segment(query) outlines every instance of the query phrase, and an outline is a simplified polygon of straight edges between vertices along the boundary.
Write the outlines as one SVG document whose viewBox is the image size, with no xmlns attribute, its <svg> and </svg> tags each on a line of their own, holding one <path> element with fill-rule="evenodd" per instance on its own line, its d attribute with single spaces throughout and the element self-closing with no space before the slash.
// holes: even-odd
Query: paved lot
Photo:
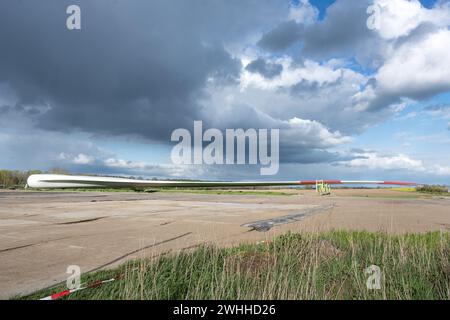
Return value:
<svg viewBox="0 0 450 320">
<path fill-rule="evenodd" d="M 117 265 L 131 258 L 157 255 L 162 253 L 190 248 L 206 242 L 224 245 L 231 245 L 245 241 L 254 242 L 269 239 L 288 230 L 297 231 L 324 231 L 334 229 L 346 229 L 394 232 L 422 232 L 430 230 L 450 230 L 450 198 L 429 197 L 421 199 L 411 198 L 408 193 L 382 190 L 335 190 L 333 196 L 319 197 L 312 191 L 287 190 L 296 195 L 288 196 L 244 195 L 210 195 L 179 193 L 133 193 L 0 191 L 0 298 L 8 298 L 49 286 L 66 279 L 66 268 L 70 265 L 79 265 L 83 272 Z M 278 225 L 266 232 L 251 231 L 241 225 L 257 221 L 275 219 L 285 215 L 296 219 L 285 219 L 289 224 Z"/>
</svg>

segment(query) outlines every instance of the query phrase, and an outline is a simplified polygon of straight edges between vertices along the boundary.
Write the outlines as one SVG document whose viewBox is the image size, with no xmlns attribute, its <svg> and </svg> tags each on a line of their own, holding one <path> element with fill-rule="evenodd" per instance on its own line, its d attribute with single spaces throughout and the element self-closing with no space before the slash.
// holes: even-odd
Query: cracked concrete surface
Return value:
<svg viewBox="0 0 450 320">
<path fill-rule="evenodd" d="M 7 298 L 32 292 L 65 280 L 67 276 L 66 269 L 69 265 L 80 265 L 82 272 L 118 265 L 135 257 L 149 257 L 168 252 L 192 248 L 203 243 L 213 243 L 226 246 L 240 243 L 266 240 L 290 230 L 295 232 L 308 231 L 316 232 L 334 229 L 346 229 L 395 232 L 422 232 L 430 230 L 450 230 L 450 200 L 428 197 L 424 199 L 404 198 L 405 193 L 383 190 L 336 190 L 330 197 L 319 197 L 313 191 L 297 190 L 282 190 L 296 194 L 292 196 L 242 195 L 221 195 L 178 193 L 136 193 L 0 191 L 0 298 Z M 244 225 L 262 220 L 274 222 L 274 226 L 267 232 L 251 232 Z"/>
</svg>

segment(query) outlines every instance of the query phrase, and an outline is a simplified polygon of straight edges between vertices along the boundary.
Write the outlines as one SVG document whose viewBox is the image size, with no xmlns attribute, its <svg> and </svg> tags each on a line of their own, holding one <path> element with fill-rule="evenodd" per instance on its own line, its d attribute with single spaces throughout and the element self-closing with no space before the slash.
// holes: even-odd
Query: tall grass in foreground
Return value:
<svg viewBox="0 0 450 320">
<path fill-rule="evenodd" d="M 69 299 L 450 299 L 450 239 L 447 233 L 408 234 L 396 236 L 379 233 L 337 231 L 323 234 L 288 234 L 278 237 L 267 243 L 240 246 L 231 248 L 221 248 L 210 246 L 201 247 L 192 251 L 163 256 L 152 260 L 142 259 L 129 262 L 114 270 L 103 271 L 84 276 L 82 280 L 88 282 L 106 278 L 121 272 L 124 277 L 118 281 L 71 295 Z M 382 270 L 381 286 L 380 290 L 369 290 L 366 285 L 368 275 L 363 271 L 371 265 L 378 265 Z M 37 299 L 64 287 L 43 291 L 27 297 Z"/>
</svg>

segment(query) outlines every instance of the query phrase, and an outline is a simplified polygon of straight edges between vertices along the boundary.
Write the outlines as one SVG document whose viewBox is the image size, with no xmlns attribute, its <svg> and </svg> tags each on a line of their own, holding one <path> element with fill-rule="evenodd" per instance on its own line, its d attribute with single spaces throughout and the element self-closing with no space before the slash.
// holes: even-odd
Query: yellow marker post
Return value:
<svg viewBox="0 0 450 320">
<path fill-rule="evenodd" d="M 316 191 L 317 191 L 319 195 L 330 195 L 331 193 L 331 186 L 323 181 L 324 180 L 316 180 Z"/>
</svg>

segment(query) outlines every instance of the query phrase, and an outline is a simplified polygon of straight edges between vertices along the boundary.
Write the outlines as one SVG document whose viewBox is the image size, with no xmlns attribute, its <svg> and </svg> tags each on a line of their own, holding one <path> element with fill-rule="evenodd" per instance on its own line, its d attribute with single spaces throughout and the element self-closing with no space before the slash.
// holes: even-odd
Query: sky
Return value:
<svg viewBox="0 0 450 320">
<path fill-rule="evenodd" d="M 0 2 L 0 168 L 19 170 L 63 168 L 72 173 L 88 173 L 147 177 L 222 180 L 250 180 L 357 179 L 404 180 L 425 183 L 450 184 L 450 1 L 386 0 L 211 0 L 207 1 L 143 0 L 87 1 L 67 0 L 5 0 Z M 176 128 L 192 129 L 195 120 L 202 120 L 204 128 L 263 128 L 280 130 L 280 169 L 275 176 L 261 176 L 259 165 L 176 165 L 169 156 L 175 143 L 169 139 Z M 66 7 L 75 4 L 81 8 L 81 30 L 68 30 Z"/>
</svg>

